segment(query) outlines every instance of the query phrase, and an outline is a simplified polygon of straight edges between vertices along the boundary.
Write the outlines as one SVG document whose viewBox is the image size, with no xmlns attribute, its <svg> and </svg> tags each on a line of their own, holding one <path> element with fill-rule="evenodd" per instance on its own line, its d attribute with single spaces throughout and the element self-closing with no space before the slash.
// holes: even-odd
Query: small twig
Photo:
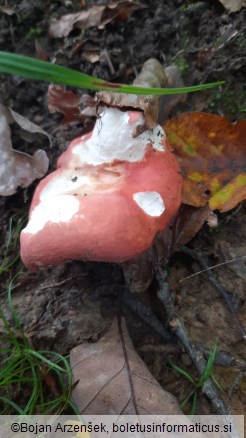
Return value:
<svg viewBox="0 0 246 438">
<path fill-rule="evenodd" d="M 191 249 L 187 247 L 183 247 L 181 251 L 182 252 L 196 260 L 207 273 L 208 277 L 210 281 L 220 292 L 223 298 L 227 305 L 230 312 L 234 317 L 240 332 L 241 333 L 244 340 L 246 343 L 246 334 L 245 329 L 241 322 L 239 320 L 235 311 L 235 306 L 234 306 L 229 294 L 219 281 L 217 279 L 213 272 L 211 272 L 208 268 L 208 266 L 203 256 L 196 251 Z"/>
<path fill-rule="evenodd" d="M 133 294 L 126 288 L 124 288 L 124 293 L 122 296 L 124 306 L 128 307 L 135 313 L 155 331 L 162 339 L 165 343 L 169 343 L 176 344 L 177 342 L 176 338 L 168 331 L 167 331 L 163 325 L 154 314 L 150 308 L 146 305 L 139 301 L 137 297 Z"/>
<path fill-rule="evenodd" d="M 55 288 L 60 286 L 72 280 L 73 277 L 70 277 L 66 278 L 66 279 L 59 282 L 51 283 L 46 285 L 39 288 L 40 291 L 46 290 L 50 288 Z"/>
<path fill-rule="evenodd" d="M 185 350 L 189 356 L 192 360 L 201 377 L 205 370 L 206 366 L 206 362 L 203 357 L 202 353 L 190 342 L 189 338 L 184 326 L 179 317 L 172 302 L 170 292 L 166 280 L 166 275 L 163 271 L 161 267 L 157 265 L 156 268 L 155 273 L 159 286 L 159 290 L 157 294 L 158 298 L 164 306 L 169 318 L 169 324 L 173 332 L 181 342 Z M 217 390 L 212 380 L 213 379 L 208 379 L 205 383 L 203 387 L 203 392 L 210 400 L 214 408 L 218 414 L 223 415 L 228 415 L 231 413 L 229 409 L 220 398 Z"/>
<path fill-rule="evenodd" d="M 107 50 L 108 49 L 104 49 L 101 53 L 101 58 L 104 58 L 106 61 L 108 65 L 111 75 L 114 75 L 115 74 L 115 70 L 113 65 L 109 54 Z"/>
<path fill-rule="evenodd" d="M 122 327 L 121 318 L 122 317 L 118 316 L 118 328 L 120 337 L 121 345 L 125 361 L 126 368 L 127 372 L 130 389 L 131 397 L 127 404 L 131 401 L 132 401 L 135 410 L 135 414 L 139 416 L 137 401 L 133 382 L 132 373 L 130 367 L 128 355 L 125 343 L 125 341 Z"/>
<path fill-rule="evenodd" d="M 233 356 L 223 352 L 217 351 L 216 351 L 214 360 L 214 364 L 223 367 L 228 367 L 233 366 L 240 367 L 244 364 L 243 363 L 239 361 Z M 194 344 L 195 348 L 200 350 L 205 358 L 208 359 L 211 353 L 211 349 L 201 346 Z"/>
<path fill-rule="evenodd" d="M 194 277 L 210 270 L 212 270 L 216 268 L 218 268 L 227 264 L 229 264 L 237 261 L 242 260 L 245 258 L 246 258 L 246 255 L 243 256 L 231 259 L 221 263 L 219 263 L 210 267 L 208 267 L 205 269 L 199 271 L 195 273 L 180 280 L 179 279 L 179 283 L 183 283 L 182 282 Z"/>
<path fill-rule="evenodd" d="M 228 394 L 230 398 L 232 395 L 232 394 L 239 385 L 241 381 L 244 377 L 246 372 L 246 367 L 244 366 L 240 371 L 236 377 L 233 383 L 232 384 Z"/>
</svg>

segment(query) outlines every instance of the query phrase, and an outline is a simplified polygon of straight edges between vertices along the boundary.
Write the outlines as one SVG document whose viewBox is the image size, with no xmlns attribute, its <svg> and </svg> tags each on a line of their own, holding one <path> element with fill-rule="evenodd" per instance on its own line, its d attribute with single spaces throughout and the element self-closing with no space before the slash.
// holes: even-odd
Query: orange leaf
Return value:
<svg viewBox="0 0 246 438">
<path fill-rule="evenodd" d="M 208 202 L 211 209 L 217 209 L 221 211 L 227 211 L 233 208 L 241 201 L 246 198 L 246 120 L 241 121 L 232 124 L 226 119 L 217 115 L 195 112 L 193 113 L 185 113 L 169 121 L 165 125 L 165 129 L 169 142 L 174 149 L 180 163 L 184 178 L 183 203 L 198 207 L 203 206 Z"/>
</svg>

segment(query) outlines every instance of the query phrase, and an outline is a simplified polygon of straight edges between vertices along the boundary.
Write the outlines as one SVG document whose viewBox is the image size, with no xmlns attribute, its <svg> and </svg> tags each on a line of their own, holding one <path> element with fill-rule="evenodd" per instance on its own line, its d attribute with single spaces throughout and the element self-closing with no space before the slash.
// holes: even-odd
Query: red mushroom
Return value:
<svg viewBox="0 0 246 438">
<path fill-rule="evenodd" d="M 74 140 L 59 159 L 57 169 L 43 180 L 37 187 L 31 206 L 28 226 L 21 232 L 21 256 L 25 265 L 32 270 L 39 266 L 55 265 L 67 260 L 78 259 L 97 261 L 122 262 L 131 259 L 150 247 L 157 232 L 164 229 L 180 206 L 181 200 L 182 179 L 177 161 L 169 149 L 162 128 L 158 126 L 151 130 L 146 131 L 134 138 L 132 134 L 144 123 L 144 115 L 139 111 L 124 112 L 114 108 L 106 108 L 98 119 L 92 132 Z"/>
</svg>

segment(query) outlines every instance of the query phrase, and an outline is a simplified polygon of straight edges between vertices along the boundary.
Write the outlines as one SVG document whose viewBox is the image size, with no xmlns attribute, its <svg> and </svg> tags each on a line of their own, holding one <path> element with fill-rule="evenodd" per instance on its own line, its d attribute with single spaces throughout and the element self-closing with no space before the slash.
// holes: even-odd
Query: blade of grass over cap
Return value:
<svg viewBox="0 0 246 438">
<path fill-rule="evenodd" d="M 199 91 L 219 86 L 224 84 L 224 81 L 179 88 L 145 88 L 128 85 L 111 83 L 95 77 L 79 72 L 75 70 L 26 56 L 0 51 L 0 72 L 9 74 L 47 82 L 73 86 L 75 87 L 96 90 L 101 90 L 122 93 L 145 95 L 168 95 L 185 93 Z"/>
</svg>

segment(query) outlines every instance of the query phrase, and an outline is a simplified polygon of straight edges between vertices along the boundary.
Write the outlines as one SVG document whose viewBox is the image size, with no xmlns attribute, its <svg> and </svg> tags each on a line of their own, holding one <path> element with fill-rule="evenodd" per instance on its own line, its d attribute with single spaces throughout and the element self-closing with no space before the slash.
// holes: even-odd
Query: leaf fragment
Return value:
<svg viewBox="0 0 246 438">
<path fill-rule="evenodd" d="M 11 136 L 9 125 L 9 119 L 11 121 L 12 113 L 0 103 L 0 196 L 8 196 L 14 194 L 18 186 L 23 187 L 28 187 L 35 179 L 43 177 L 48 170 L 49 162 L 48 158 L 45 152 L 41 150 L 37 150 L 33 156 L 12 149 Z M 17 119 L 21 124 L 23 121 L 23 116 L 18 115 Z M 13 112 L 15 118 L 17 113 Z"/>
<path fill-rule="evenodd" d="M 132 293 L 144 293 L 148 288 L 153 280 L 155 264 L 166 264 L 174 253 L 181 250 L 181 248 L 191 240 L 203 225 L 205 221 L 208 221 L 212 213 L 208 205 L 198 208 L 186 204 L 182 204 L 180 209 L 176 216 L 172 220 L 167 228 L 159 232 L 155 238 L 153 246 L 142 254 L 122 264 L 123 273 L 127 286 Z"/>
<path fill-rule="evenodd" d="M 243 7 L 246 7 L 246 1 L 244 0 L 219 0 L 221 4 L 225 7 L 225 9 L 229 10 L 231 12 L 236 12 L 240 11 Z"/>
<path fill-rule="evenodd" d="M 226 118 L 215 115 L 196 112 L 183 114 L 169 121 L 165 125 L 165 129 L 169 142 L 174 149 L 180 164 L 184 178 L 183 195 L 183 203 L 198 207 L 206 205 L 207 201 L 212 210 L 218 209 L 223 212 L 227 211 L 233 208 L 240 202 L 246 198 L 246 144 L 245 140 L 246 132 L 246 119 L 235 123 L 230 123 Z"/>
<path fill-rule="evenodd" d="M 81 344 L 73 349 L 70 354 L 70 359 L 74 381 L 79 381 L 73 391 L 73 399 L 77 407 L 81 414 L 88 415 L 94 414 L 105 415 L 155 414 L 178 415 L 182 414 L 175 398 L 169 393 L 162 389 L 158 382 L 156 381 L 134 349 L 124 321 L 115 319 L 108 332 L 96 343 Z"/>
<path fill-rule="evenodd" d="M 106 92 L 97 92 L 98 104 L 104 104 L 119 108 L 131 108 L 144 110 L 145 116 L 145 123 L 147 128 L 150 129 L 156 126 L 159 112 L 159 101 L 160 97 L 151 95 L 143 96 L 139 95 L 125 94 Z M 166 86 L 167 82 L 163 67 L 156 59 L 152 58 L 144 63 L 140 73 L 136 78 L 133 83 L 134 86 L 146 88 L 162 88 Z"/>
<path fill-rule="evenodd" d="M 73 29 L 77 28 L 80 29 L 85 29 L 96 26 L 102 29 L 109 23 L 114 19 L 125 20 L 135 11 L 141 8 L 146 7 L 135 1 L 122 1 L 118 3 L 112 3 L 107 6 L 100 5 L 94 6 L 90 9 L 71 14 L 67 14 L 63 16 L 59 19 L 52 22 L 50 26 L 49 31 L 50 36 L 58 38 L 67 37 Z"/>
<path fill-rule="evenodd" d="M 83 120 L 87 117 L 91 117 L 96 116 L 96 111 L 94 99 L 90 95 L 84 94 L 82 96 L 71 91 L 66 91 L 62 86 L 51 84 L 48 89 L 47 99 L 49 112 L 52 113 L 61 112 L 64 116 L 63 123 L 70 123 L 77 120 Z"/>
<path fill-rule="evenodd" d="M 36 124 L 20 114 L 16 112 L 9 107 L 7 109 L 8 113 L 9 111 L 9 115 L 8 117 L 9 123 L 15 122 L 24 130 L 30 133 L 30 134 L 34 134 L 38 133 L 44 135 L 49 139 L 50 145 L 51 146 L 52 146 L 52 142 L 51 137 L 46 131 Z"/>
</svg>

